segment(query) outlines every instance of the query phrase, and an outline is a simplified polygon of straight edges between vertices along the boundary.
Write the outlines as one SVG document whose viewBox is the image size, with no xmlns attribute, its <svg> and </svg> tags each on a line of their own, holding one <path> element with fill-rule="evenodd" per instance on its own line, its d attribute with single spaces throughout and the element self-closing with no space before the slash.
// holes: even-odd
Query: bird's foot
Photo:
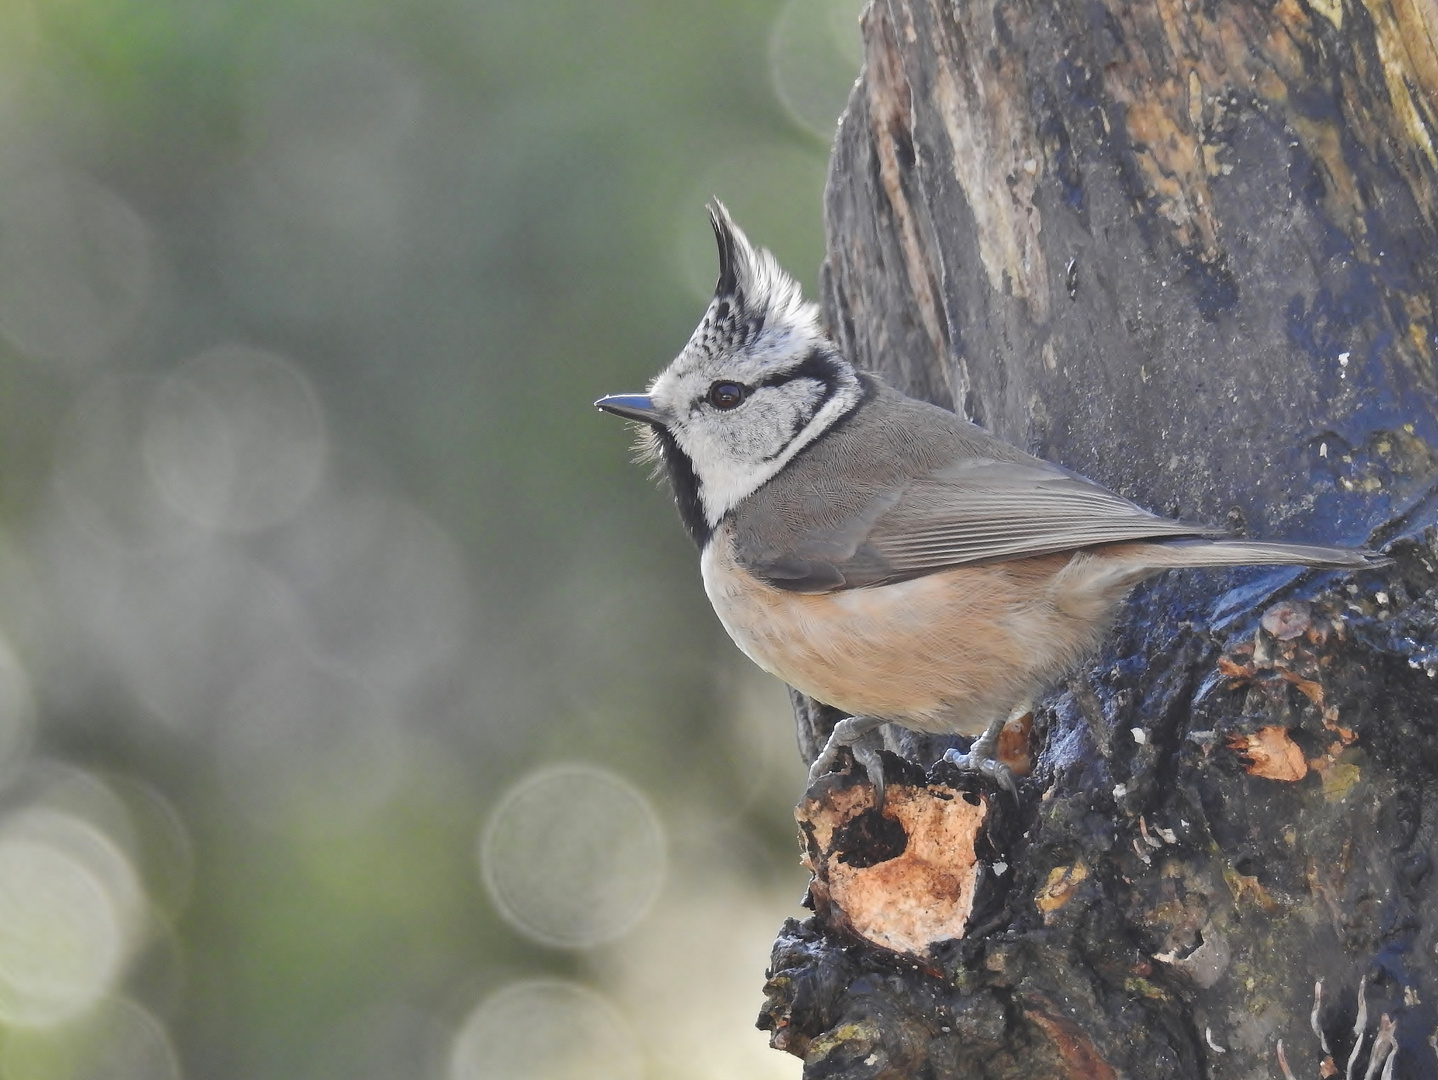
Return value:
<svg viewBox="0 0 1438 1080">
<path fill-rule="evenodd" d="M 987 777 L 994 781 L 1017 801 L 1018 797 L 1017 783 L 1013 773 L 1009 766 L 994 758 L 976 756 L 973 752 L 961 753 L 955 749 L 946 750 L 943 760 L 955 766 L 962 771 Z"/>
<path fill-rule="evenodd" d="M 966 754 L 952 748 L 944 753 L 943 760 L 957 767 L 960 771 L 975 774 L 989 778 L 1018 801 L 1018 789 L 1014 774 L 1009 766 L 998 760 L 997 755 L 999 736 L 1005 722 L 1001 720 L 990 725 L 986 731 L 975 739 Z"/>
<path fill-rule="evenodd" d="M 810 769 L 807 784 L 812 787 L 823 776 L 833 771 L 842 748 L 849 748 L 856 762 L 863 767 L 875 791 L 876 806 L 882 809 L 885 785 L 881 755 L 877 748 L 867 744 L 866 737 L 884 722 L 869 716 L 848 717 L 838 723 Z"/>
</svg>

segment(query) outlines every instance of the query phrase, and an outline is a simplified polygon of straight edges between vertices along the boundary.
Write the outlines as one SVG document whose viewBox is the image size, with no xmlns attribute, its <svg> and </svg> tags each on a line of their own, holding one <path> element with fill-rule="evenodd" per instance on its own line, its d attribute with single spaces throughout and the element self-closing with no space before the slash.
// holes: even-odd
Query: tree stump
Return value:
<svg viewBox="0 0 1438 1080">
<path fill-rule="evenodd" d="M 1036 709 L 1021 802 L 958 790 L 891 759 L 905 809 L 877 815 L 856 777 L 829 777 L 801 803 L 806 857 L 816 866 L 812 919 L 787 923 L 776 942 L 760 1025 L 815 1078 L 1438 1077 L 1438 876 L 1432 873 L 1438 815 L 1438 323 L 1438 4 L 1431 0 L 1184 2 L 1177 0 L 873 0 L 863 19 L 867 64 L 838 131 L 826 201 L 829 242 L 822 297 L 833 335 L 857 364 L 1160 512 L 1261 537 L 1386 546 L 1395 565 L 1354 575 L 1291 570 L 1171 573 L 1138 590 L 1104 654 Z M 947 896 L 945 857 L 923 830 L 955 826 L 917 794 L 977 808 L 967 859 L 973 886 L 961 937 L 925 938 L 914 878 L 877 872 L 906 858 Z M 812 756 L 835 719 L 832 709 L 799 700 L 800 745 Z M 928 767 L 949 744 L 890 729 L 889 747 Z M 904 933 L 886 938 L 873 926 L 889 909 Z"/>
</svg>

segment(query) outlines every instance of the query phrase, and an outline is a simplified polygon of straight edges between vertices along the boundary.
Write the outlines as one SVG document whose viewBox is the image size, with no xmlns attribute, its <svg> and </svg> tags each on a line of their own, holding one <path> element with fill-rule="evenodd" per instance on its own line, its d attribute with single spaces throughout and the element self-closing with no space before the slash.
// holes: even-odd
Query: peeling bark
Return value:
<svg viewBox="0 0 1438 1080">
<path fill-rule="evenodd" d="M 1037 709 L 1019 807 L 985 792 L 971 909 L 962 937 L 886 950 L 820 887 L 813 919 L 787 924 L 776 943 L 761 1024 L 816 1077 L 1201 1077 L 1438 1076 L 1438 891 L 1430 868 L 1438 845 L 1438 227 L 1438 10 L 1434 0 L 1283 0 L 1255 2 L 875 0 L 863 20 L 868 62 L 837 136 L 827 197 L 826 313 L 836 338 L 858 364 L 1159 511 L 1266 537 L 1390 545 L 1395 566 L 1354 576 L 1291 570 L 1169 574 L 1139 591 L 1103 655 Z M 832 709 L 799 701 L 800 744 L 810 758 L 835 718 Z M 891 729 L 889 747 L 926 767 L 950 744 Z M 945 792 L 943 766 L 926 780 L 908 772 L 904 800 Z M 878 826 L 866 833 L 882 850 L 924 843 L 911 820 L 902 844 Z"/>
</svg>

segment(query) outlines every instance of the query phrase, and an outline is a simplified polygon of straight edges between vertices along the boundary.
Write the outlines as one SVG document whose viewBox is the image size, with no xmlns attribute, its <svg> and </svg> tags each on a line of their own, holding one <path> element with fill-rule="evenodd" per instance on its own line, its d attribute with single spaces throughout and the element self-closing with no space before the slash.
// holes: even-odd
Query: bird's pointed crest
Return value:
<svg viewBox="0 0 1438 1080">
<path fill-rule="evenodd" d="M 739 260 L 752 253 L 747 240 L 734 224 L 725 206 L 715 197 L 706 206 L 717 244 L 719 260 L 719 276 L 715 291 L 718 296 L 734 296 L 739 290 Z"/>
<path fill-rule="evenodd" d="M 707 207 L 719 251 L 719 276 L 714 296 L 687 344 L 641 395 L 617 395 L 599 400 L 599 407 L 641 423 L 639 452 L 668 472 L 683 520 L 702 547 L 720 520 L 864 398 L 862 380 L 820 326 L 818 306 L 805 302 L 799 282 L 786 273 L 768 250 L 753 246 L 716 198 Z M 739 400 L 723 406 L 712 395 L 728 385 Z"/>
<path fill-rule="evenodd" d="M 715 197 L 706 205 L 718 248 L 719 275 L 715 290 L 715 301 L 721 303 L 730 320 L 750 322 L 756 330 L 765 326 L 818 334 L 818 307 L 805 301 L 799 283 L 785 271 L 768 249 L 756 248 L 733 220 L 724 204 Z"/>
</svg>

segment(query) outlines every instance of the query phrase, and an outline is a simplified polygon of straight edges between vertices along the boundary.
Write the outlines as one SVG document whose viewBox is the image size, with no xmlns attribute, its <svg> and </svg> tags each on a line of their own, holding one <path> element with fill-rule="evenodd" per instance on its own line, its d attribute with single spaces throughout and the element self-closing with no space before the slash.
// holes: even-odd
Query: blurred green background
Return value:
<svg viewBox="0 0 1438 1080">
<path fill-rule="evenodd" d="M 783 689 L 739 657 L 712 617 L 669 497 L 630 462 L 630 432 L 589 405 L 600 394 L 639 390 L 687 340 L 716 274 L 703 203 L 714 194 L 813 291 L 822 252 L 821 194 L 832 128 L 859 67 L 858 0 L 415 0 L 3 0 L 0 4 L 0 1076 L 3 1080 L 261 1078 L 796 1077 L 800 1067 L 753 1029 L 770 941 L 804 890 L 790 812 L 803 780 Z"/>
</svg>

